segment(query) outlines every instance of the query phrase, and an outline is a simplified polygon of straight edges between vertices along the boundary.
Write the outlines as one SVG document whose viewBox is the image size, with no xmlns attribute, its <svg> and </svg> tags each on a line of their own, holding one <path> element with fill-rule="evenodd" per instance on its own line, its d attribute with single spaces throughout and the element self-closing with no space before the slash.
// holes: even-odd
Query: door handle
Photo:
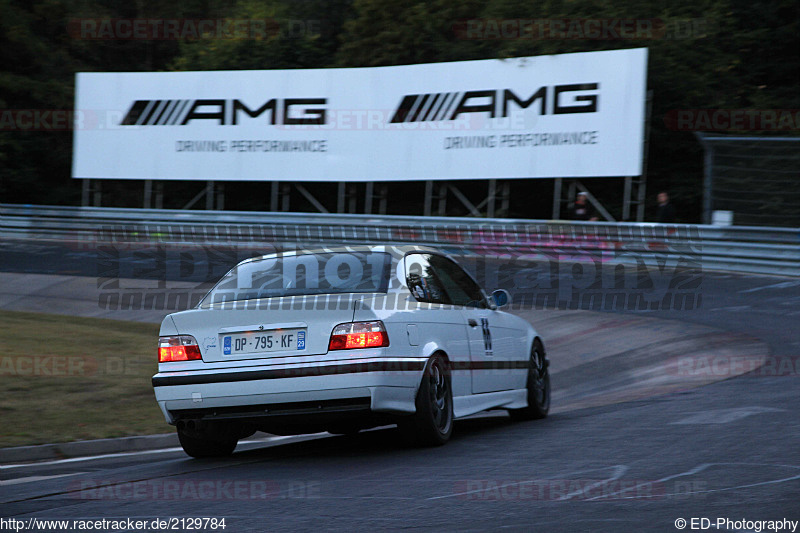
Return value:
<svg viewBox="0 0 800 533">
<path fill-rule="evenodd" d="M 468 321 L 469 326 L 472 327 L 476 327 L 478 326 L 478 322 L 474 319 L 471 319 L 471 317 Z"/>
</svg>

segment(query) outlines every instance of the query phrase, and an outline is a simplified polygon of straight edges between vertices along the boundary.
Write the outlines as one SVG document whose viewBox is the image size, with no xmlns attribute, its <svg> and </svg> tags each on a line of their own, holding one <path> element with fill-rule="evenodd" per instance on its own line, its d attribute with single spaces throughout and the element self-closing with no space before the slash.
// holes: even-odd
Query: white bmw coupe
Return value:
<svg viewBox="0 0 800 533">
<path fill-rule="evenodd" d="M 522 419 L 545 418 L 550 406 L 550 381 L 544 344 L 528 322 L 500 310 L 510 299 L 505 290 L 496 290 L 490 299 L 469 274 L 451 258 L 435 250 L 416 246 L 360 246 L 277 253 L 244 260 L 223 277 L 194 309 L 168 315 L 162 322 L 158 346 L 159 369 L 152 380 L 156 398 L 169 424 L 175 425 L 184 451 L 194 457 L 230 455 L 240 439 L 259 431 L 281 435 L 326 431 L 341 434 L 394 423 L 408 440 L 427 445 L 445 444 L 452 432 L 454 419 L 499 407 Z"/>
</svg>

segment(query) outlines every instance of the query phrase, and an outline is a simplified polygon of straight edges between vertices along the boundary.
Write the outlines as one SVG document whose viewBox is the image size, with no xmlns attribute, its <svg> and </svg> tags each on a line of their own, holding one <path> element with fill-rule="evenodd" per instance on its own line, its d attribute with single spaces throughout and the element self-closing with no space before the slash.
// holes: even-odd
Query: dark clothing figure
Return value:
<svg viewBox="0 0 800 533">
<path fill-rule="evenodd" d="M 570 205 L 568 209 L 569 216 L 571 220 L 589 221 L 595 216 L 591 207 L 588 202 L 582 202 L 576 201 Z"/>
<path fill-rule="evenodd" d="M 671 223 L 675 222 L 676 216 L 676 211 L 674 206 L 670 202 L 665 204 L 659 205 L 656 218 L 657 222 L 662 223 Z"/>
</svg>

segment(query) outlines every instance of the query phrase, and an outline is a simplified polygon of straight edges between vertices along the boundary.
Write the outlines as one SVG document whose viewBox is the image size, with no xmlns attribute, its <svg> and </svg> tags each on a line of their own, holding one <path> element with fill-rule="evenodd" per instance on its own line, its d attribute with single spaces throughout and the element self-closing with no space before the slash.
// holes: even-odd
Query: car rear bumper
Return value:
<svg viewBox="0 0 800 533">
<path fill-rule="evenodd" d="M 338 361 L 313 364 L 305 363 L 261 366 L 242 368 L 227 368 L 179 372 L 160 372 L 152 378 L 157 401 L 168 423 L 174 424 L 178 419 L 190 417 L 214 418 L 267 417 L 275 415 L 290 416 L 293 412 L 307 414 L 308 409 L 314 409 L 316 401 L 320 413 L 332 408 L 349 410 L 359 408 L 379 413 L 396 414 L 407 414 L 415 412 L 415 396 L 427 359 L 423 358 L 374 358 L 370 359 Z"/>
</svg>

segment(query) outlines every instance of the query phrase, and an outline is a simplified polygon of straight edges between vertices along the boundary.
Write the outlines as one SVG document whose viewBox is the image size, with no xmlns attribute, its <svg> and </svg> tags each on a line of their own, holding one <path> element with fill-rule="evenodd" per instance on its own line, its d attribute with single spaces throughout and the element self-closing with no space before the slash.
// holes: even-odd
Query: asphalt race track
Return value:
<svg viewBox="0 0 800 533">
<path fill-rule="evenodd" d="M 176 450 L 0 466 L 0 518 L 23 520 L 133 519 L 151 522 L 156 519 L 200 517 L 226 519 L 224 531 L 370 530 L 471 531 L 678 531 L 679 518 L 711 530 L 766 531 L 770 525 L 753 521 L 800 520 L 800 418 L 796 413 L 800 391 L 800 279 L 704 272 L 696 273 L 692 292 L 703 297 L 691 308 L 579 310 L 519 306 L 514 311 L 530 319 L 544 337 L 553 369 L 553 411 L 544 421 L 514 423 L 501 411 L 458 421 L 452 441 L 442 448 L 405 448 L 390 427 L 348 436 L 319 435 L 244 442 L 228 460 L 193 460 Z M 0 258 L 0 309 L 57 311 L 123 319 L 156 320 L 158 312 L 105 310 L 96 303 L 103 286 L 95 269 L 56 246 L 41 246 L 34 262 L 27 251 L 5 243 Z M 567 284 L 574 272 L 563 270 L 552 278 Z"/>
</svg>

